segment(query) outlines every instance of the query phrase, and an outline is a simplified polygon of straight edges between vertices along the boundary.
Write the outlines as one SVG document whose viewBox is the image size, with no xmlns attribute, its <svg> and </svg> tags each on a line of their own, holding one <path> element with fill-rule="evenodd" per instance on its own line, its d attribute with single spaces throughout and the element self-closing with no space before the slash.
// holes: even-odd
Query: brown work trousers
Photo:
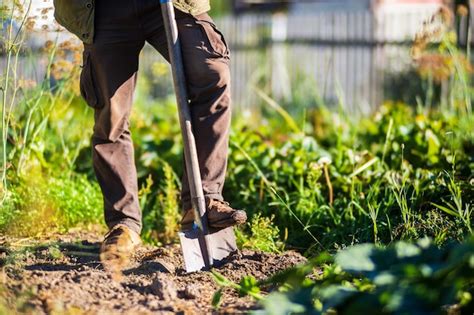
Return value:
<svg viewBox="0 0 474 315">
<path fill-rule="evenodd" d="M 124 224 L 140 234 L 142 224 L 139 205 L 137 175 L 134 158 L 134 150 L 129 125 L 129 117 L 131 112 L 139 65 L 139 54 L 147 41 L 163 56 L 169 61 L 166 37 L 160 7 L 160 2 L 156 0 L 96 0 L 95 35 L 93 45 L 84 44 L 83 66 L 81 77 L 81 94 L 89 105 L 95 109 L 95 122 L 92 140 L 94 170 L 103 194 L 104 204 L 105 220 L 109 228 L 118 224 Z M 229 50 L 223 36 L 216 27 L 208 14 L 194 16 L 178 11 L 176 16 L 182 48 L 189 98 L 201 172 L 204 193 L 207 198 L 222 200 L 222 192 L 227 164 L 228 142 L 231 114 L 230 78 L 229 69 Z M 184 170 L 181 196 L 183 208 L 187 209 L 191 207 L 188 181 Z"/>
</svg>

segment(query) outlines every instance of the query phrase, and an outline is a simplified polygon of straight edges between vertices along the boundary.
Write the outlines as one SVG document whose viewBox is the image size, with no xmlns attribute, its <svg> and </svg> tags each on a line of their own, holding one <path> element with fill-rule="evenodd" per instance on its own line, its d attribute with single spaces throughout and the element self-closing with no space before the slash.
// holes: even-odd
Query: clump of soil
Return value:
<svg viewBox="0 0 474 315">
<path fill-rule="evenodd" d="M 187 274 L 184 270 L 179 245 L 174 245 L 160 248 L 146 247 L 141 248 L 124 274 L 121 282 L 115 282 L 103 269 L 99 261 L 99 253 L 100 237 L 96 235 L 67 235 L 58 237 L 52 245 L 40 245 L 28 250 L 19 251 L 12 250 L 12 240 L 0 240 L 3 244 L 0 248 L 0 262 L 3 266 L 3 285 L 7 296 L 25 301 L 22 308 L 41 314 L 57 313 L 132 314 L 179 313 L 186 314 L 221 313 L 244 313 L 259 306 L 251 297 L 239 297 L 238 293 L 231 289 L 224 290 L 220 310 L 213 310 L 211 303 L 213 295 L 218 288 L 209 272 L 204 272 Z M 234 282 L 238 282 L 243 276 L 252 275 L 258 279 L 264 279 L 286 268 L 305 262 L 305 258 L 295 252 L 290 251 L 279 255 L 248 250 L 244 250 L 229 259 L 227 263 L 215 270 Z M 75 240 L 80 236 L 80 241 Z"/>
</svg>

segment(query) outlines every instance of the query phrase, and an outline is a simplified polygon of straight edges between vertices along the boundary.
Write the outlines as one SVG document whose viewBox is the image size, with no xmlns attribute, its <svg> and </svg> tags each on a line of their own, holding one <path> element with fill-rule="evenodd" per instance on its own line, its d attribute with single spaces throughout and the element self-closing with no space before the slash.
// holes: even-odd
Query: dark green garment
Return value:
<svg viewBox="0 0 474 315">
<path fill-rule="evenodd" d="M 94 32 L 94 10 L 95 12 L 94 0 L 54 0 L 55 14 L 56 21 L 72 33 L 78 36 L 85 43 L 90 44 L 93 42 Z M 194 15 L 198 15 L 206 12 L 210 10 L 210 5 L 209 0 L 175 0 L 174 3 L 175 7 L 184 12 Z"/>
</svg>

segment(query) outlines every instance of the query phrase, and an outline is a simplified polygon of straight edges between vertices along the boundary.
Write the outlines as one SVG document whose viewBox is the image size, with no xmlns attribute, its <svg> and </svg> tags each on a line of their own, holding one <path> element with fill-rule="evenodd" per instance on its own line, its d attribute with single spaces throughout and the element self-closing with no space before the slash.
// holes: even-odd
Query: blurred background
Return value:
<svg viewBox="0 0 474 315">
<path fill-rule="evenodd" d="M 233 93 L 236 106 L 241 109 L 258 107 L 259 99 L 254 90 L 256 86 L 268 93 L 279 102 L 294 104 L 298 100 L 308 105 L 315 105 L 319 102 L 331 106 L 343 104 L 346 109 L 352 112 L 367 114 L 388 97 L 409 102 L 422 92 L 421 82 L 413 73 L 412 57 L 409 52 L 416 34 L 421 31 L 425 22 L 444 5 L 454 9 L 460 5 L 469 10 L 455 21 L 459 44 L 463 45 L 472 40 L 469 36 L 470 22 L 469 1 L 423 0 L 305 0 L 268 1 L 246 0 L 227 1 L 214 0 L 211 14 L 224 34 L 232 52 Z M 70 35 L 63 31 L 59 32 L 53 17 L 52 0 L 33 0 L 29 15 L 40 17 L 28 37 L 29 48 L 35 53 L 35 58 L 25 58 L 19 65 L 22 76 L 35 81 L 44 77 L 48 58 L 40 53 L 47 40 L 60 41 L 70 39 Z M 165 61 L 148 45 L 143 52 L 141 62 L 142 75 L 152 81 L 151 93 L 156 97 L 166 97 L 172 92 L 171 81 L 165 78 L 153 79 L 153 70 L 163 69 L 159 64 Z M 1 58 L 0 64 L 5 64 L 5 58 Z"/>
</svg>

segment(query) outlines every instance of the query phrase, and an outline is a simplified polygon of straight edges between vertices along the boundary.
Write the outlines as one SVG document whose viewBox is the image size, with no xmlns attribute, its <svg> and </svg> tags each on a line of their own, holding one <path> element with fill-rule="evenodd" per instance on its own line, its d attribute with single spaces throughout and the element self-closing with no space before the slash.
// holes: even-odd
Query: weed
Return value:
<svg viewBox="0 0 474 315">
<path fill-rule="evenodd" d="M 22 236 L 30 236 L 65 231 L 72 227 L 80 225 L 96 224 L 102 221 L 102 198 L 97 184 L 91 184 L 85 175 L 75 175 L 71 178 L 44 177 L 41 173 L 30 177 L 22 179 L 12 190 L 15 199 L 11 200 L 10 207 L 0 208 L 0 230 L 11 235 Z"/>
<path fill-rule="evenodd" d="M 248 295 L 258 300 L 262 300 L 264 298 L 260 293 L 260 289 L 257 281 L 254 277 L 250 276 L 243 277 L 238 284 L 228 279 L 221 274 L 216 271 L 212 271 L 213 278 L 216 283 L 220 288 L 213 294 L 212 304 L 215 308 L 219 308 L 221 300 L 222 294 L 222 290 L 228 287 L 237 290 L 242 297 Z"/>
<path fill-rule="evenodd" d="M 278 227 L 273 222 L 273 217 L 268 218 L 266 217 L 262 217 L 261 214 L 256 214 L 251 220 L 249 224 L 250 232 L 248 233 L 243 233 L 242 230 L 237 230 L 237 236 L 239 248 L 248 248 L 260 250 L 266 252 L 281 252 L 284 248 L 284 243 L 280 239 L 280 232 Z"/>
<path fill-rule="evenodd" d="M 452 177 L 449 173 L 446 173 L 448 182 L 447 185 L 449 189 L 451 202 L 442 199 L 445 205 L 440 205 L 432 202 L 432 205 L 449 215 L 459 218 L 465 226 L 469 231 L 472 235 L 472 225 L 471 221 L 472 215 L 474 210 L 471 203 L 464 203 L 462 196 L 462 190 L 460 184 L 454 180 L 454 173 Z"/>
<path fill-rule="evenodd" d="M 150 175 L 147 180 L 147 185 L 142 188 L 140 194 L 141 198 L 140 200 L 144 215 L 144 225 L 143 238 L 147 241 L 153 243 L 159 241 L 166 244 L 176 241 L 179 228 L 180 213 L 178 204 L 179 186 L 177 177 L 170 165 L 162 160 L 163 169 L 162 167 L 164 183 L 152 192 L 153 179 Z"/>
</svg>

